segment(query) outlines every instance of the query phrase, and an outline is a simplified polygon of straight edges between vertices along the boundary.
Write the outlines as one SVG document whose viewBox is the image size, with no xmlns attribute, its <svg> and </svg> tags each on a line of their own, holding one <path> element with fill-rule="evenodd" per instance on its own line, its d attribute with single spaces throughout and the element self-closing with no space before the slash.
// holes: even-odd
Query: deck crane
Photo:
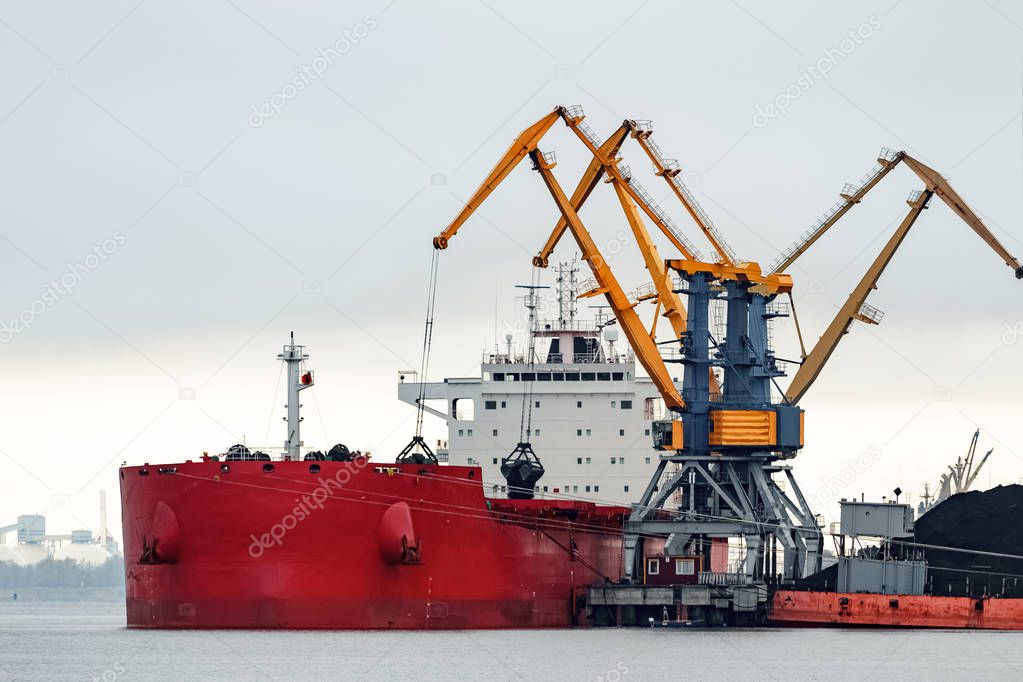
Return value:
<svg viewBox="0 0 1023 682">
<path fill-rule="evenodd" d="M 880 311 L 865 302 L 870 292 L 876 289 L 878 281 L 920 214 L 927 208 L 932 196 L 938 196 L 1012 268 L 1017 278 L 1023 278 L 1023 269 L 1017 259 L 1011 255 L 941 175 L 936 171 L 903 151 L 882 150 L 876 167 L 866 175 L 860 187 L 846 184 L 841 194 L 843 201 L 838 204 L 804 234 L 800 241 L 785 251 L 773 265 L 772 272 L 779 272 L 788 267 L 831 227 L 894 167 L 902 161 L 924 182 L 924 188 L 913 192 L 907 201 L 910 210 L 861 279 L 824 333 L 808 354 L 804 350 L 802 363 L 785 392 L 785 398 L 791 404 L 796 404 L 813 384 L 853 322 L 857 320 L 869 324 L 878 324 L 883 316 Z"/>
</svg>

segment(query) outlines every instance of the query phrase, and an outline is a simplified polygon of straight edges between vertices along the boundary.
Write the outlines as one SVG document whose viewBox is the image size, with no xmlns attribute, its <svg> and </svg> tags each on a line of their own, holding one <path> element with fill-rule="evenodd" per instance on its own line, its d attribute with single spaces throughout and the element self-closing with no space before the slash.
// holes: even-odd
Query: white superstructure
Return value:
<svg viewBox="0 0 1023 682">
<path fill-rule="evenodd" d="M 646 376 L 636 377 L 636 363 L 630 349 L 619 351 L 617 329 L 598 315 L 595 321 L 583 321 L 576 318 L 575 267 L 573 263 L 559 269 L 556 318 L 531 323 L 532 342 L 524 347 L 536 347 L 532 363 L 527 351 L 516 352 L 511 334 L 507 335 L 505 348 L 484 354 L 480 376 L 429 382 L 424 386 L 425 412 L 446 421 L 448 426 L 447 463 L 481 466 L 488 495 L 499 496 L 506 491 L 499 465 L 523 438 L 531 443 L 547 471 L 536 487 L 537 497 L 561 494 L 624 504 L 633 502 L 641 494 L 659 460 L 650 435 L 651 421 L 664 416 L 663 403 L 653 383 Z M 417 377 L 404 372 L 399 388 L 399 399 L 415 407 L 421 389 Z M 445 448 L 437 454 L 444 460 Z M 523 415 L 524 397 L 528 413 Z"/>
</svg>

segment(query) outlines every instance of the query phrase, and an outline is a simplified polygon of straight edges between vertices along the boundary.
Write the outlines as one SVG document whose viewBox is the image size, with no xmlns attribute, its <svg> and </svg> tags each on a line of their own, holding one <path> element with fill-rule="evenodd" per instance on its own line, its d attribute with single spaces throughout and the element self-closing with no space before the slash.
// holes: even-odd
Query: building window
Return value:
<svg viewBox="0 0 1023 682">
<path fill-rule="evenodd" d="M 617 458 L 615 457 L 611 457 L 610 459 L 611 465 L 616 464 L 617 460 Z"/>
<path fill-rule="evenodd" d="M 643 435 L 648 436 L 650 435 L 650 429 L 649 428 L 645 429 L 645 434 Z"/>
<path fill-rule="evenodd" d="M 581 437 L 582 435 L 582 431 L 581 429 L 577 429 L 577 436 Z"/>
<path fill-rule="evenodd" d="M 548 486 L 543 486 L 543 492 L 548 492 Z"/>
<path fill-rule="evenodd" d="M 495 484 L 495 485 L 492 486 L 492 492 L 496 494 L 498 492 L 499 488 L 499 486 Z"/>
<path fill-rule="evenodd" d="M 594 485 L 594 493 L 599 492 L 599 485 Z"/>
<path fill-rule="evenodd" d="M 660 560 L 656 558 L 647 560 L 647 571 L 648 575 L 658 575 L 660 566 Z"/>
<path fill-rule="evenodd" d="M 625 460 L 624 456 L 619 458 L 619 464 L 623 465 Z"/>
<path fill-rule="evenodd" d="M 538 429 L 534 429 L 534 434 L 535 436 L 539 436 L 540 434 L 540 429 L 536 428 Z"/>
<path fill-rule="evenodd" d="M 695 575 L 695 559 L 675 559 L 675 575 Z"/>
<path fill-rule="evenodd" d="M 588 485 L 586 486 L 585 487 L 585 492 L 589 493 L 590 491 L 590 486 Z"/>
<path fill-rule="evenodd" d="M 619 435 L 623 438 L 625 434 L 625 430 L 624 429 L 620 429 L 619 431 Z"/>
<path fill-rule="evenodd" d="M 471 436 L 470 437 L 473 435 L 473 431 L 470 427 L 470 429 L 467 429 L 467 436 Z"/>
<path fill-rule="evenodd" d="M 586 457 L 586 464 L 591 464 L 591 457 Z"/>
<path fill-rule="evenodd" d="M 575 485 L 573 487 L 573 492 L 576 493 L 578 492 L 578 487 L 579 486 Z"/>
<path fill-rule="evenodd" d="M 540 402 L 538 399 L 534 404 L 535 408 L 539 408 L 540 406 Z"/>
<path fill-rule="evenodd" d="M 611 406 L 612 408 L 616 407 L 616 401 L 614 400 L 611 401 Z"/>
<path fill-rule="evenodd" d="M 582 457 L 578 457 L 577 460 L 577 464 L 582 464 Z"/>
<path fill-rule="evenodd" d="M 489 410 L 493 410 L 496 409 L 497 404 L 495 400 L 486 400 L 485 403 L 485 409 Z"/>
<path fill-rule="evenodd" d="M 591 436 L 591 429 L 586 429 L 586 436 Z"/>
<path fill-rule="evenodd" d="M 506 408 L 506 401 L 501 401 L 501 408 Z"/>
<path fill-rule="evenodd" d="M 493 437 L 497 437 L 498 435 L 498 431 L 497 429 L 493 429 L 492 431 L 492 435 Z"/>
<path fill-rule="evenodd" d="M 582 401 L 577 401 L 577 408 L 582 408 Z"/>
<path fill-rule="evenodd" d="M 458 436 L 464 436 L 464 431 L 463 429 L 459 429 L 458 432 Z"/>
<path fill-rule="evenodd" d="M 651 462 L 651 458 L 649 457 L 645 457 L 645 464 L 650 464 Z"/>
<path fill-rule="evenodd" d="M 624 485 L 623 487 L 623 491 L 627 493 L 629 492 L 629 485 Z"/>
<path fill-rule="evenodd" d="M 495 465 L 498 464 L 498 460 L 496 457 L 492 459 L 492 463 Z"/>
<path fill-rule="evenodd" d="M 633 404 L 633 400 L 622 400 L 621 403 L 621 409 L 632 409 Z"/>
</svg>

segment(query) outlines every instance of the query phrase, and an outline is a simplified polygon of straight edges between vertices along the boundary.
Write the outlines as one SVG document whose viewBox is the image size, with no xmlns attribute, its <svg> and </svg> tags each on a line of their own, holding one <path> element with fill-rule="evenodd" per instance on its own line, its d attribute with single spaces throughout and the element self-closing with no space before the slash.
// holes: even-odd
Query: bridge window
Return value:
<svg viewBox="0 0 1023 682">
<path fill-rule="evenodd" d="M 595 379 L 595 373 L 589 372 L 585 372 L 583 373 L 582 374 L 582 381 L 594 381 Z"/>
<path fill-rule="evenodd" d="M 473 399 L 469 398 L 457 398 L 452 401 L 452 415 L 456 420 L 463 421 L 470 421 L 474 420 L 474 406 Z"/>
<path fill-rule="evenodd" d="M 621 372 L 613 372 L 612 375 L 612 379 L 615 381 L 619 381 L 623 380 L 624 376 L 625 375 Z"/>
</svg>

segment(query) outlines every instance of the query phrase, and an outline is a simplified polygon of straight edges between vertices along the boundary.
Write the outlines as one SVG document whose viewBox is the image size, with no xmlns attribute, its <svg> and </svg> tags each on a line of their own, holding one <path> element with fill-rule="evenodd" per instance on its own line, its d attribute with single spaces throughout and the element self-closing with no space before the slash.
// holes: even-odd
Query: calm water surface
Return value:
<svg viewBox="0 0 1023 682">
<path fill-rule="evenodd" d="M 608 682 L 691 679 L 742 680 L 1023 680 L 1023 634 L 994 632 L 803 629 L 795 630 L 654 630 L 390 632 L 127 631 L 122 602 L 25 601 L 0 601 L 0 680 L 100 680 L 123 682 L 134 680 L 452 680 L 602 680 Z"/>
</svg>

